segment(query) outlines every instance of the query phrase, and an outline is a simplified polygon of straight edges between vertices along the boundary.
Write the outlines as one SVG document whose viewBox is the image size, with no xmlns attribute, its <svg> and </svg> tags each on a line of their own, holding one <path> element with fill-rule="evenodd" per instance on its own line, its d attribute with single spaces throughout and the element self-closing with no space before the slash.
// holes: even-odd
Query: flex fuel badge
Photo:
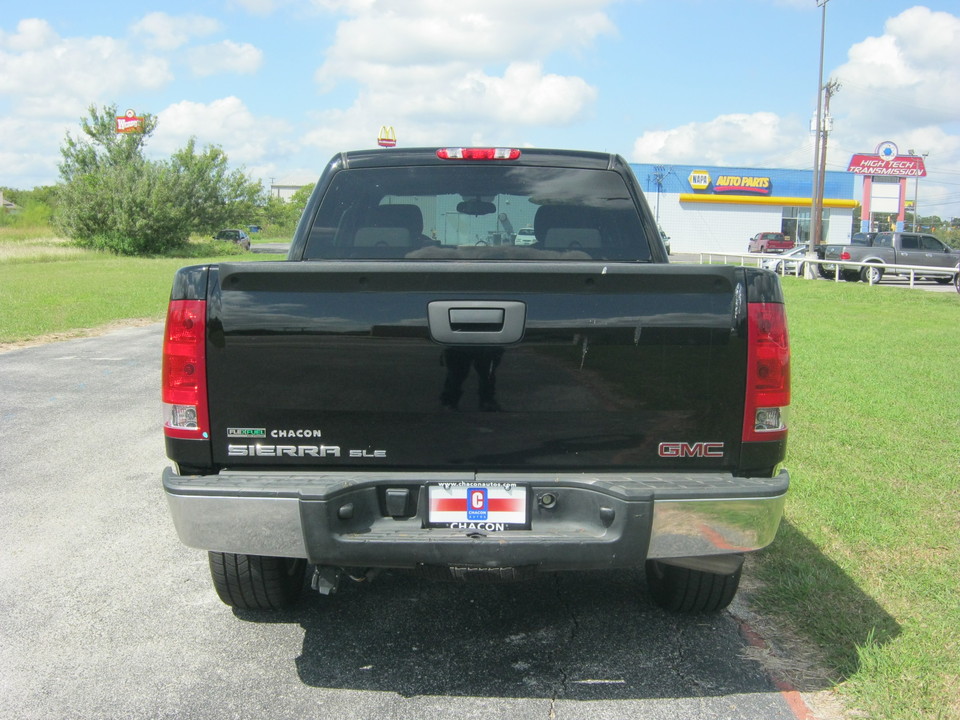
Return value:
<svg viewBox="0 0 960 720">
<path fill-rule="evenodd" d="M 250 438 L 254 439 L 266 437 L 266 428 L 227 428 L 227 436 L 231 438 Z"/>
</svg>

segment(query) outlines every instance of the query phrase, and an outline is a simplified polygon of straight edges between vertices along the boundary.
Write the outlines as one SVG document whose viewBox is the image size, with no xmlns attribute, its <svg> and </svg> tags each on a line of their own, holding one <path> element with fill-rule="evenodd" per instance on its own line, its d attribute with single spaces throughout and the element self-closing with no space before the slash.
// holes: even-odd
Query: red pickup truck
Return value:
<svg viewBox="0 0 960 720">
<path fill-rule="evenodd" d="M 763 232 L 755 234 L 748 242 L 748 253 L 781 253 L 794 248 L 795 244 L 793 239 L 779 232 Z"/>
</svg>

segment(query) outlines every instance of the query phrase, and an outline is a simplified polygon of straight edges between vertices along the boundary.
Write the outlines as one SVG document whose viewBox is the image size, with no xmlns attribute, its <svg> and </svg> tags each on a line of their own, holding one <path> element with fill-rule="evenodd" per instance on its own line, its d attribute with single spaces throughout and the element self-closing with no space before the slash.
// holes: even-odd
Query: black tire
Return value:
<svg viewBox="0 0 960 720">
<path fill-rule="evenodd" d="M 873 284 L 879 283 L 883 276 L 883 268 L 876 265 L 867 265 L 862 268 L 859 275 L 861 281 L 868 283 L 870 283 L 871 275 L 874 275 Z"/>
<path fill-rule="evenodd" d="M 832 280 L 836 279 L 835 276 L 835 271 L 827 270 L 822 263 L 817 265 L 819 274 L 823 278 Z"/>
<path fill-rule="evenodd" d="M 646 575 L 648 587 L 652 598 L 657 605 L 668 611 L 683 613 L 701 613 L 716 612 L 727 607 L 733 599 L 738 589 L 742 570 L 742 566 L 730 574 L 719 574 L 679 567 L 652 560 L 646 562 Z"/>
<path fill-rule="evenodd" d="M 209 564 L 214 587 L 221 601 L 234 608 L 248 610 L 278 610 L 289 606 L 296 602 L 303 587 L 307 561 L 299 558 L 286 558 L 215 552 L 208 552 Z"/>
<path fill-rule="evenodd" d="M 957 273 L 954 277 L 953 281 L 956 289 L 959 294 L 960 292 L 960 273 Z"/>
</svg>

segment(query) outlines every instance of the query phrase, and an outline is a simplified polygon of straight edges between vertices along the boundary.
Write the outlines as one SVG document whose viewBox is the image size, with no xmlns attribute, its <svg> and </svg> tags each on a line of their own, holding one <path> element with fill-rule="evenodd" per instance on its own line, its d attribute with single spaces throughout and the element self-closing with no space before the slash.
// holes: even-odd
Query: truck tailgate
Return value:
<svg viewBox="0 0 960 720">
<path fill-rule="evenodd" d="M 676 447 L 709 448 L 710 452 L 689 452 L 683 466 L 691 470 L 733 469 L 739 457 L 744 404 L 746 351 L 742 270 L 731 267 L 582 263 L 255 262 L 219 265 L 210 276 L 207 361 L 213 460 L 223 467 L 273 467 L 453 470 L 606 471 L 677 468 Z"/>
</svg>

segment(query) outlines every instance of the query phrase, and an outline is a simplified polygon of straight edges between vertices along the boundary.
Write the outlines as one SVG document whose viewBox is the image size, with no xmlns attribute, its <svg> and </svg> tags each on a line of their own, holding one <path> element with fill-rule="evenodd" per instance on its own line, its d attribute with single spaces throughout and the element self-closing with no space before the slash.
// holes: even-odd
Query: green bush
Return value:
<svg viewBox="0 0 960 720">
<path fill-rule="evenodd" d="M 62 187 L 57 222 L 58 227 L 82 247 L 109 251 L 122 255 L 157 255 L 185 245 L 190 235 L 189 219 L 182 203 L 178 176 L 162 165 L 146 162 L 139 162 L 105 168 L 77 177 Z"/>
<path fill-rule="evenodd" d="M 114 130 L 115 105 L 100 109 L 91 105 L 88 117 L 81 121 L 81 133 L 76 139 L 68 133 L 61 150 L 63 160 L 60 165 L 62 183 L 57 190 L 55 223 L 58 229 L 83 247 L 109 251 L 121 255 L 163 255 L 184 247 L 192 233 L 208 233 L 250 217 L 262 199 L 260 184 L 249 179 L 241 170 L 229 171 L 227 155 L 217 146 L 207 146 L 198 152 L 194 138 L 167 161 L 148 161 L 143 154 L 143 147 L 156 125 L 156 117 L 145 116 L 143 132 L 120 136 Z"/>
</svg>

